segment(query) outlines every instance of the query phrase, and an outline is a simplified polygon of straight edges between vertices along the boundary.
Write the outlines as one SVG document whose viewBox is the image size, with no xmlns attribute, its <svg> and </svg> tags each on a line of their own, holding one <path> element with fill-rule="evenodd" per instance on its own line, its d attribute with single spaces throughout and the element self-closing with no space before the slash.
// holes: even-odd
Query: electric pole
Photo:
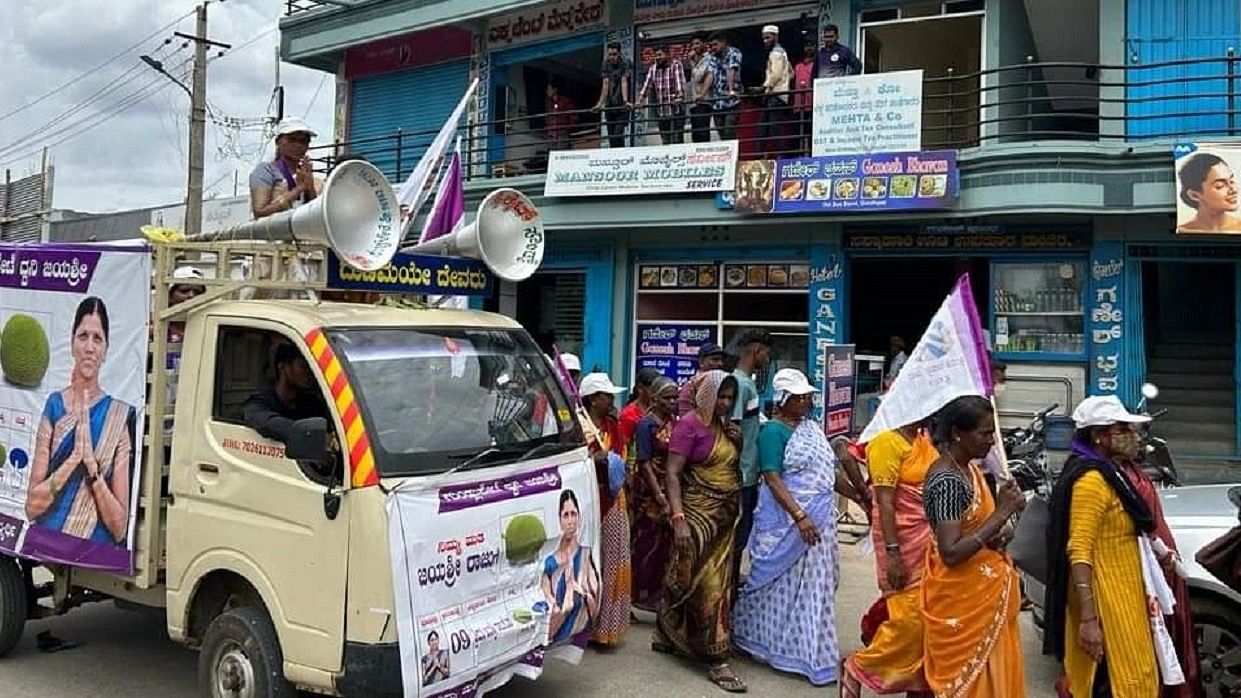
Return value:
<svg viewBox="0 0 1241 698">
<path fill-rule="evenodd" d="M 207 66 L 208 48 L 213 46 L 228 50 L 230 45 L 213 41 L 207 37 L 208 26 L 207 3 L 203 2 L 197 8 L 196 34 L 192 35 L 175 32 L 176 36 L 195 42 L 195 48 L 190 95 L 191 99 L 189 149 L 185 225 L 185 233 L 188 237 L 201 233 L 205 146 Z"/>
</svg>

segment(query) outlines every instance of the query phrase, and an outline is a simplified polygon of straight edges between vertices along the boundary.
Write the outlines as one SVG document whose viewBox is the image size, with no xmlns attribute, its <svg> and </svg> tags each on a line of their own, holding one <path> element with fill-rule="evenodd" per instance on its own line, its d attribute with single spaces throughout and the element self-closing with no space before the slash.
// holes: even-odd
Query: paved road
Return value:
<svg viewBox="0 0 1241 698">
<path fill-rule="evenodd" d="M 4 698 L 80 698 L 84 696 L 154 696 L 180 698 L 195 696 L 196 654 L 173 646 L 164 636 L 162 617 L 120 610 L 109 604 L 99 604 L 60 618 L 32 623 L 16 653 L 0 662 Z M 649 625 L 635 625 L 622 648 L 611 652 L 589 652 L 579 669 L 552 662 L 538 685 L 538 695 L 553 698 L 621 698 L 656 695 L 668 698 L 713 698 L 726 695 L 707 682 L 700 668 L 648 651 Z M 838 626 L 845 652 L 857 648 L 857 620 L 876 596 L 872 561 L 847 544 L 842 549 L 842 584 L 838 600 Z M 736 668 L 750 684 L 752 695 L 788 698 L 821 698 L 836 692 L 814 687 L 803 680 L 746 662 L 737 662 Z M 1027 617 L 1022 620 L 1030 696 L 1052 695 L 1050 688 L 1056 668 L 1037 652 L 1037 639 Z M 35 650 L 35 635 L 47 629 L 63 640 L 85 642 L 82 648 L 50 654 Z M 492 694 L 498 698 L 518 698 L 529 693 L 529 683 L 517 678 L 511 684 Z"/>
</svg>

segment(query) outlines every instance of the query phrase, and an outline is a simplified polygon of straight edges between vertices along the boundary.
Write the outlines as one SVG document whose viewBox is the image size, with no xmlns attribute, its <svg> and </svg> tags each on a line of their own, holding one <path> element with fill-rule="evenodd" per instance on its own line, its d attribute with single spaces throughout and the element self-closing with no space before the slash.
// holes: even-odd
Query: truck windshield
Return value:
<svg viewBox="0 0 1241 698">
<path fill-rule="evenodd" d="M 457 467 L 476 468 L 573 448 L 583 442 L 568 402 L 545 357 L 523 330 L 443 328 L 350 328 L 327 331 L 328 338 L 343 364 L 363 413 L 379 472 L 386 477 L 441 472 Z"/>
</svg>

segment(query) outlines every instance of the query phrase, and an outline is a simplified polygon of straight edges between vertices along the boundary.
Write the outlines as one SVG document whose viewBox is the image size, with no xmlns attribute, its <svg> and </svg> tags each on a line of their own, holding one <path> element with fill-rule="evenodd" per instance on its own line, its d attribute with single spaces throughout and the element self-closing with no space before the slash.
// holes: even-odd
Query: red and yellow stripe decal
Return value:
<svg viewBox="0 0 1241 698">
<path fill-rule="evenodd" d="M 320 328 L 315 328 L 306 333 L 304 338 L 330 391 L 345 431 L 345 446 L 348 450 L 352 487 L 357 488 L 373 486 L 379 483 L 373 453 L 360 411 L 351 387 L 338 359 Z"/>
</svg>

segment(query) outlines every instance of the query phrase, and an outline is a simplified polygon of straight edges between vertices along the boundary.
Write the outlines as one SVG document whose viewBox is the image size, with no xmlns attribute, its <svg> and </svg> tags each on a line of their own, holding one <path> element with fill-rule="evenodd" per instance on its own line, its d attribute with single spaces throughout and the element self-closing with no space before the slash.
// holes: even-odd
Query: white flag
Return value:
<svg viewBox="0 0 1241 698">
<path fill-rule="evenodd" d="M 402 231 L 402 239 L 406 237 L 406 232 L 431 193 L 435 175 L 440 170 L 464 112 L 479 83 L 479 79 L 475 78 L 458 104 L 407 179 L 397 190 L 397 197 L 402 207 L 407 207 L 407 214 Z"/>
</svg>

